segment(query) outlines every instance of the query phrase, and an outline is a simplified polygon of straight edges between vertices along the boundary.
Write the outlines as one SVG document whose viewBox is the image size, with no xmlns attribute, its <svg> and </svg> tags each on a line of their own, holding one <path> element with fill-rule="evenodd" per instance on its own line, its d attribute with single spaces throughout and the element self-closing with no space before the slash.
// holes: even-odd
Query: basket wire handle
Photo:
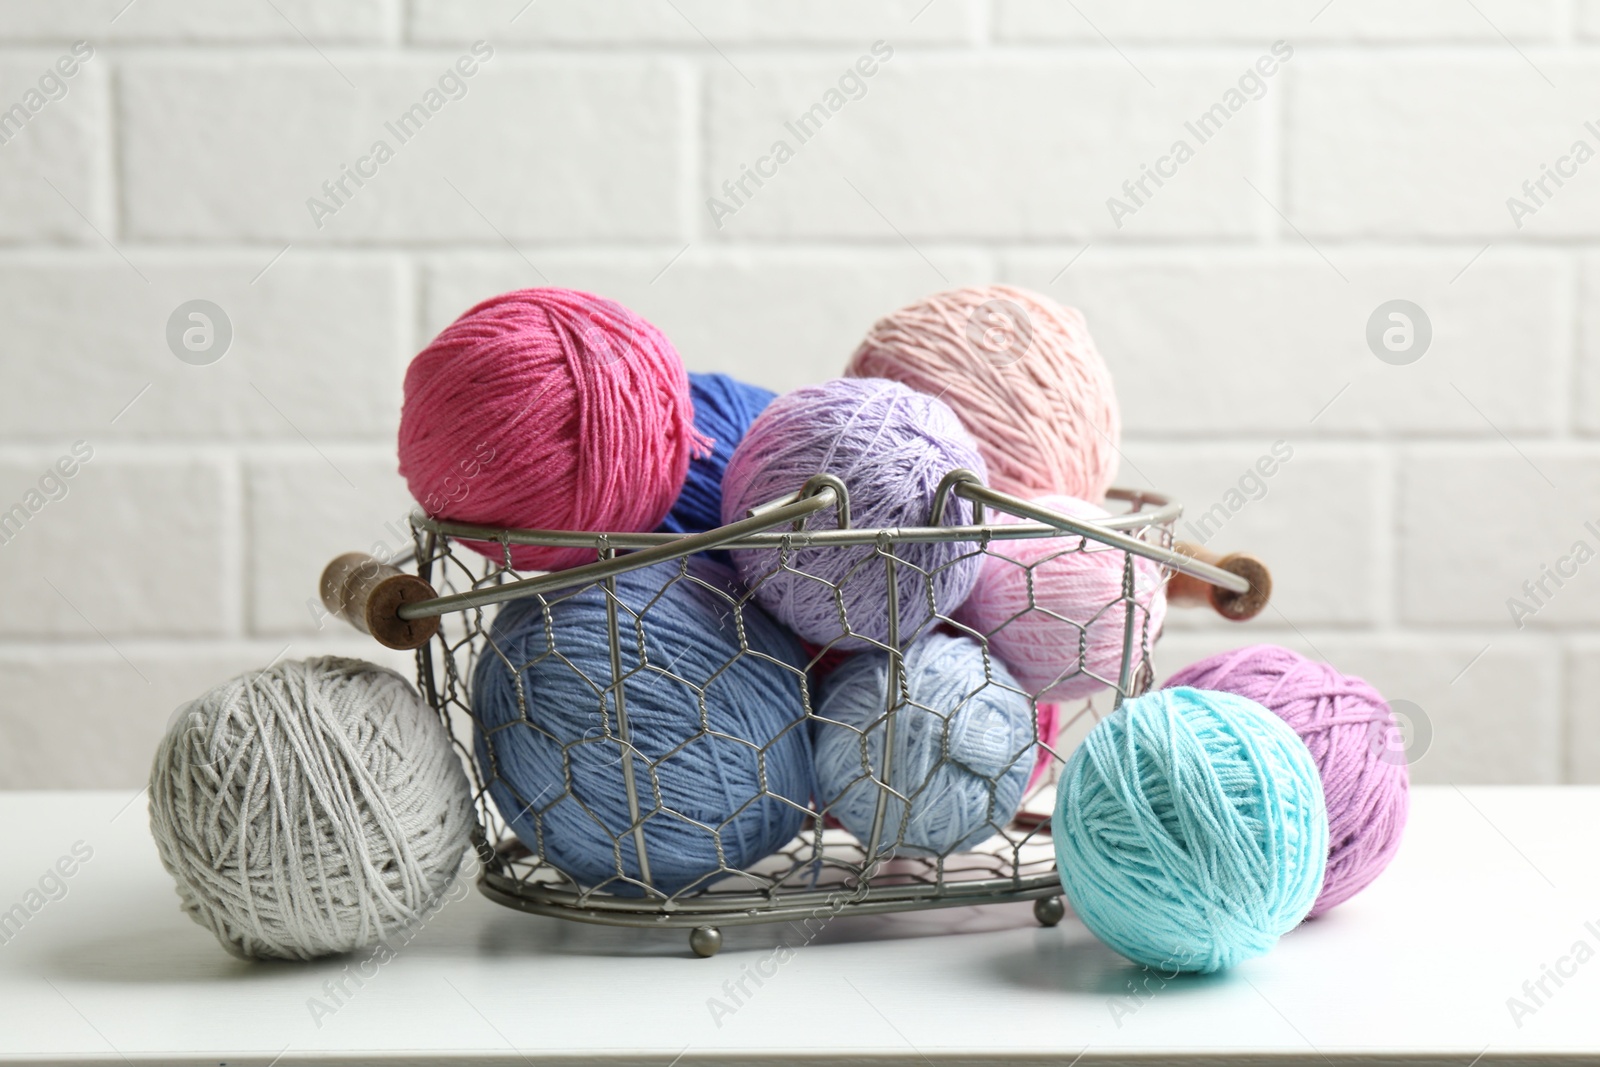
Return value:
<svg viewBox="0 0 1600 1067">
<path fill-rule="evenodd" d="M 820 473 L 811 477 L 802 488 L 790 494 L 748 509 L 746 515 L 751 518 L 767 516 L 775 510 L 817 496 L 824 489 L 831 489 L 836 494 L 837 506 L 837 528 L 841 530 L 849 529 L 851 524 L 851 512 L 848 486 L 840 479 L 832 474 Z M 806 516 L 793 520 L 792 529 L 795 533 L 803 531 Z"/>
<path fill-rule="evenodd" d="M 550 593 L 594 583 L 625 572 L 713 550 L 789 524 L 793 533 L 803 533 L 807 517 L 836 506 L 836 537 L 851 537 L 851 512 L 848 489 L 835 475 L 817 474 L 796 492 L 751 509 L 747 517 L 713 530 L 685 536 L 572 568 L 439 597 L 427 580 L 360 553 L 352 553 L 333 562 L 323 577 L 323 599 L 329 610 L 393 649 L 413 649 L 425 644 L 437 627 L 432 621 L 449 612 L 479 608 L 519 597 Z M 937 489 L 931 520 L 938 526 L 953 494 L 973 503 L 974 530 L 982 530 L 987 506 L 1156 561 L 1174 572 L 1171 592 L 1176 603 L 1209 603 L 1224 617 L 1240 621 L 1261 612 L 1271 591 L 1270 573 L 1256 557 L 1236 553 L 1224 557 L 1181 541 L 1172 549 L 1150 544 L 1102 524 L 1075 519 L 989 487 L 971 470 L 955 470 L 946 475 Z M 496 532 L 452 524 L 446 533 L 467 539 Z M 1018 535 L 1037 536 L 1034 532 L 1017 526 Z M 1128 496 L 1142 507 L 1144 495 Z"/>
<path fill-rule="evenodd" d="M 1173 546 L 1177 551 L 1240 577 L 1247 583 L 1248 588 L 1242 593 L 1222 586 L 1207 584 L 1184 573 L 1175 575 L 1168 588 L 1168 602 L 1186 606 L 1209 605 L 1219 614 L 1230 620 L 1241 621 L 1253 618 L 1263 610 L 1270 598 L 1273 586 L 1271 572 L 1260 559 L 1250 554 L 1237 552 L 1223 555 L 1196 544 L 1179 541 Z"/>
<path fill-rule="evenodd" d="M 419 576 L 403 572 L 393 561 L 385 562 L 365 553 L 351 552 L 335 558 L 323 571 L 319 584 L 320 599 L 328 612 L 374 638 L 387 647 L 397 649 L 414 649 L 426 644 L 439 629 L 438 618 L 402 618 L 397 610 L 408 604 L 427 602 L 437 596 L 432 585 Z"/>
<path fill-rule="evenodd" d="M 959 469 L 949 473 L 941 483 L 935 499 L 935 515 L 941 514 L 950 494 L 969 500 L 976 506 L 987 505 L 1022 518 L 1028 518 L 1154 561 L 1197 581 L 1241 596 L 1252 593 L 1252 580 L 1243 574 L 1222 568 L 1194 555 L 1150 544 L 1091 522 L 1074 518 L 989 487 L 973 472 Z"/>
<path fill-rule="evenodd" d="M 815 492 L 792 502 L 773 506 L 757 515 L 709 531 L 675 539 L 670 542 L 568 569 L 405 605 L 400 612 L 402 618 L 413 619 L 497 603 L 516 598 L 549 593 L 590 584 L 619 574 L 713 549 L 746 536 L 800 520 L 845 500 L 831 484 L 820 484 Z"/>
</svg>

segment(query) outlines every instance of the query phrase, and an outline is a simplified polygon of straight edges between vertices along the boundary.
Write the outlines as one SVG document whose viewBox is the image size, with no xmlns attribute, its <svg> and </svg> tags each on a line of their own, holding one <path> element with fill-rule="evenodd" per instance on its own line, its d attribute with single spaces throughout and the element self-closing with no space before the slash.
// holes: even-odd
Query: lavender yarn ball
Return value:
<svg viewBox="0 0 1600 1067">
<path fill-rule="evenodd" d="M 948 471 L 962 467 L 986 477 L 987 468 L 976 444 L 947 404 L 899 384 L 879 379 L 836 379 L 780 396 L 757 418 L 730 460 L 724 478 L 723 521 L 743 518 L 748 509 L 798 490 L 816 473 L 838 476 L 849 489 L 852 527 L 920 527 L 936 523 L 962 525 L 971 523 L 971 504 L 953 497 L 941 518 L 931 516 L 937 486 Z M 887 572 L 873 545 L 800 548 L 782 559 L 778 548 L 742 549 L 731 553 L 740 576 L 762 606 L 813 645 L 852 650 L 883 646 L 889 639 Z M 928 625 L 934 613 L 949 615 L 966 599 L 978 577 L 981 559 L 968 544 L 930 543 L 896 545 L 900 645 L 905 646 Z M 806 529 L 821 530 L 836 526 L 836 509 L 828 508 L 807 518 Z"/>
</svg>

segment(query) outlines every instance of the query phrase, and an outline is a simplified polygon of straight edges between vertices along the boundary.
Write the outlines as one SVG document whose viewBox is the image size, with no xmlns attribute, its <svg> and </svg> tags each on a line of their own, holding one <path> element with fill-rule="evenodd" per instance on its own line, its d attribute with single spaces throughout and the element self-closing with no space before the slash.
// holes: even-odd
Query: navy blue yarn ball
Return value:
<svg viewBox="0 0 1600 1067">
<path fill-rule="evenodd" d="M 672 509 L 660 527 L 661 531 L 694 533 L 713 529 L 721 525 L 723 475 L 730 457 L 751 424 L 776 396 L 772 391 L 742 382 L 720 373 L 690 373 L 689 378 L 695 430 L 713 442 L 708 455 L 691 459 L 685 483 Z"/>
</svg>

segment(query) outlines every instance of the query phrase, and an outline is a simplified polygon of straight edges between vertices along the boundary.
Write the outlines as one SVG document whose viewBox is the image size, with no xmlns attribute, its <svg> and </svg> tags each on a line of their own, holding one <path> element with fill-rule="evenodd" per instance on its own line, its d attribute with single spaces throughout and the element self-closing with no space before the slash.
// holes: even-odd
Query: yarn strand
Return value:
<svg viewBox="0 0 1600 1067">
<path fill-rule="evenodd" d="M 1361 891 L 1381 874 L 1398 850 L 1409 808 L 1409 774 L 1405 761 L 1388 743 L 1397 730 L 1388 703 L 1370 684 L 1279 645 L 1255 645 L 1216 655 L 1181 670 L 1166 683 L 1168 687 L 1186 686 L 1225 691 L 1252 699 L 1277 715 L 1301 737 L 1319 767 L 1330 820 L 1330 851 L 1324 888 L 1311 913 L 1319 916 Z"/>
<path fill-rule="evenodd" d="M 157 752 L 150 781 L 150 823 L 163 864 L 174 875 L 184 909 L 238 955 L 306 958 L 359 949 L 419 918 L 455 877 L 474 820 L 470 788 L 442 725 L 403 678 L 391 671 L 354 660 L 329 657 L 287 662 L 229 681 L 183 709 Z"/>
<path fill-rule="evenodd" d="M 1109 946 L 1143 966 L 1210 973 L 1263 953 L 1307 915 L 1321 888 L 1328 844 L 1328 817 L 1315 763 L 1291 730 L 1262 706 L 1234 694 L 1183 688 L 1159 690 L 1127 701 L 1094 728 L 1074 754 L 1060 781 L 1052 831 L 1062 882 L 1079 918 Z"/>
</svg>

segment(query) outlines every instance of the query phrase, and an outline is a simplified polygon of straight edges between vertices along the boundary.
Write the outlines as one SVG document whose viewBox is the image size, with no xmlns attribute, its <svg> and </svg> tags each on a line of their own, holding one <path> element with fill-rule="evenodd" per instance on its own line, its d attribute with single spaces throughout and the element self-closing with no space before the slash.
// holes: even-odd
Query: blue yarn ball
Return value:
<svg viewBox="0 0 1600 1067">
<path fill-rule="evenodd" d="M 1002 664 L 986 657 L 982 646 L 971 638 L 934 631 L 914 642 L 904 653 L 905 688 L 892 678 L 888 653 L 872 651 L 855 654 L 834 670 L 822 684 L 818 705 L 815 743 L 819 794 L 833 816 L 864 845 L 868 844 L 880 793 L 888 796 L 880 845 L 883 852 L 940 856 L 967 849 L 1000 832 L 1014 817 L 1035 760 L 1036 737 L 1031 702 Z M 895 712 L 894 758 L 883 790 L 887 697 L 892 684 L 903 696 Z"/>
<path fill-rule="evenodd" d="M 750 425 L 777 395 L 772 391 L 742 382 L 720 373 L 690 373 L 688 377 L 696 431 L 712 441 L 709 454 L 691 459 L 683 488 L 671 511 L 659 527 L 660 531 L 691 533 L 708 531 L 722 524 L 722 480 L 730 457 Z"/>
<path fill-rule="evenodd" d="M 676 563 L 657 564 L 616 578 L 624 704 L 631 745 L 620 742 L 607 632 L 605 591 L 598 585 L 547 603 L 536 597 L 508 602 L 498 614 L 474 672 L 472 692 L 476 752 L 495 805 L 525 846 L 580 884 L 625 896 L 643 892 L 623 767 L 624 758 L 633 762 L 652 887 L 666 895 L 712 883 L 720 872 L 749 866 L 783 846 L 799 833 L 815 785 L 811 746 L 804 720 L 804 655 L 797 641 L 752 604 L 741 604 L 731 571 L 703 558 L 693 558 L 684 573 Z"/>
<path fill-rule="evenodd" d="M 1263 954 L 1306 917 L 1321 890 L 1329 844 L 1328 818 L 1318 768 L 1306 746 L 1283 721 L 1253 700 L 1229 693 L 1181 687 L 1155 691 L 1126 702 L 1092 730 L 1070 760 L 1060 782 L 1052 827 L 1059 872 L 1076 914 L 1107 945 L 1137 963 L 1164 970 L 1210 973 Z"/>
</svg>

